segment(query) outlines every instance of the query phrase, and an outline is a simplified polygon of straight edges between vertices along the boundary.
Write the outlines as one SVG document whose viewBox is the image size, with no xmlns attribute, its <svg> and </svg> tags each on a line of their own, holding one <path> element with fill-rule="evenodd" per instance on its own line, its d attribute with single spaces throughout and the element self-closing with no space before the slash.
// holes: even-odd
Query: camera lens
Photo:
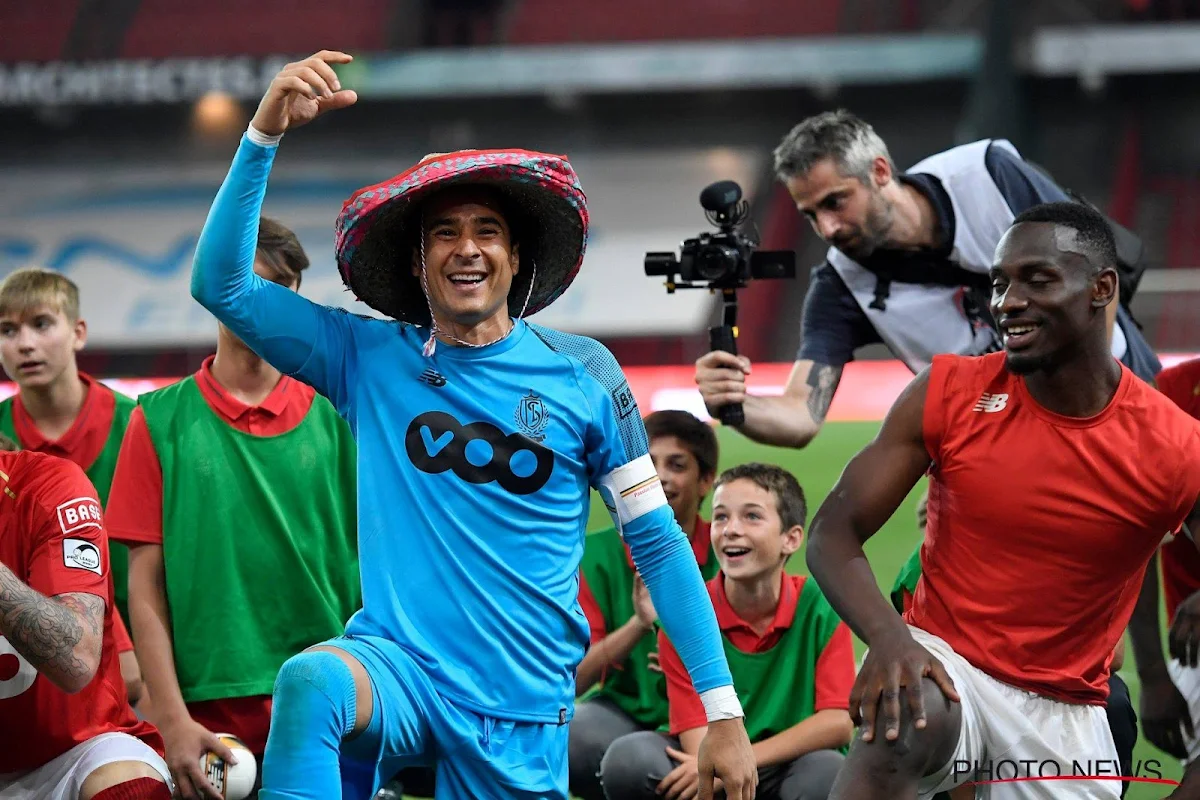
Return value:
<svg viewBox="0 0 1200 800">
<path fill-rule="evenodd" d="M 673 252 L 651 252 L 646 254 L 644 264 L 645 274 L 648 276 L 669 276 L 678 271 L 678 263 Z"/>
<path fill-rule="evenodd" d="M 716 281 L 736 272 L 739 260 L 740 254 L 736 248 L 721 244 L 710 244 L 702 249 L 696 256 L 696 270 L 701 279 L 708 281 Z"/>
</svg>

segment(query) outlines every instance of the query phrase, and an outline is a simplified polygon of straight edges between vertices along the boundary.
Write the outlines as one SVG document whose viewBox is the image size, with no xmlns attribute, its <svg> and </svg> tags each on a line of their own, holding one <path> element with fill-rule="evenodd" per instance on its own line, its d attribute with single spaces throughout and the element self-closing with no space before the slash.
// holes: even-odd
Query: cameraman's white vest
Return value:
<svg viewBox="0 0 1200 800">
<path fill-rule="evenodd" d="M 892 282 L 884 311 L 869 307 L 875 298 L 877 276 L 833 247 L 827 256 L 882 339 L 895 356 L 916 373 L 930 364 L 935 354 L 981 355 L 1000 348 L 998 336 L 986 322 L 972 322 L 963 309 L 963 288 L 929 284 Z M 930 156 L 910 168 L 907 172 L 929 174 L 938 178 L 951 200 L 955 222 L 954 244 L 948 259 L 967 271 L 987 275 L 996 247 L 1015 217 L 985 166 L 987 147 L 993 143 L 1020 157 L 1014 146 L 1006 140 L 980 140 Z M 1113 351 L 1118 358 L 1124 355 L 1126 343 L 1119 326 L 1114 326 Z"/>
</svg>

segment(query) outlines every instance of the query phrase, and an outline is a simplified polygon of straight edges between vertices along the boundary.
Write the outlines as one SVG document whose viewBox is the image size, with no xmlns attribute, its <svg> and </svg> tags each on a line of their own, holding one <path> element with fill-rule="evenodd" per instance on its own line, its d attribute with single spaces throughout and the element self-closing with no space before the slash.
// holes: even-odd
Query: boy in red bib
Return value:
<svg viewBox="0 0 1200 800">
<path fill-rule="evenodd" d="M 814 521 L 807 557 L 810 568 L 834 607 L 870 647 L 851 696 L 851 712 L 863 726 L 831 797 L 923 798 L 960 785 L 1002 777 L 1035 778 L 989 786 L 991 798 L 1117 798 L 1120 781 L 1088 779 L 1103 772 L 1113 777 L 1118 759 L 1104 711 L 1111 656 L 1133 611 L 1144 570 L 1165 534 L 1200 522 L 1200 425 L 1114 359 L 1108 347 L 1105 314 L 1117 291 L 1113 234 L 1099 214 L 1080 204 L 1055 202 L 1021 213 L 999 244 L 991 271 L 993 312 L 1004 335 L 1005 352 L 977 358 L 937 356 L 896 401 L 876 440 L 851 461 Z M 890 516 L 925 472 L 930 474 L 927 532 L 920 579 L 910 608 L 902 619 L 881 594 L 862 547 Z M 1050 782 L 1036 778 L 1078 775 L 1082 779 Z M 998 772 L 1001 759 L 1017 771 Z"/>
</svg>

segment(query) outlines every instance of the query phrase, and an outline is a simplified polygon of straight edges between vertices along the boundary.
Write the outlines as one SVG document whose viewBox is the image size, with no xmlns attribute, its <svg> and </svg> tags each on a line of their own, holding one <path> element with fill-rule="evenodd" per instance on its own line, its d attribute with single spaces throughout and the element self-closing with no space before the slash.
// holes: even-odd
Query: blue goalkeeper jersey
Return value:
<svg viewBox="0 0 1200 800">
<path fill-rule="evenodd" d="M 249 346 L 277 368 L 314 386 L 349 421 L 358 443 L 358 529 L 363 608 L 348 621 L 347 634 L 385 637 L 402 645 L 425 668 L 441 695 L 469 709 L 500 718 L 561 723 L 572 717 L 575 671 L 588 643 L 588 625 L 578 602 L 578 574 L 590 504 L 589 487 L 600 488 L 633 553 L 667 630 L 700 691 L 731 684 L 713 611 L 689 546 L 657 485 L 637 404 L 613 356 L 597 342 L 519 321 L 510 337 L 481 349 L 439 345 L 431 358 L 421 352 L 429 330 L 317 305 L 252 273 L 259 213 L 275 148 L 244 139 L 197 245 L 192 293 Z"/>
</svg>

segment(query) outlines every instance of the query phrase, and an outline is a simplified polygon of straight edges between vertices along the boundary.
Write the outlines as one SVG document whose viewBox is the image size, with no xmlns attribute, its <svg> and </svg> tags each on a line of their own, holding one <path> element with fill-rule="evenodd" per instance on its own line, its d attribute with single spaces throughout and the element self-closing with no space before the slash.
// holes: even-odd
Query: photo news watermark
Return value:
<svg viewBox="0 0 1200 800">
<path fill-rule="evenodd" d="M 955 785 L 984 785 L 1005 783 L 1097 780 L 1160 784 L 1178 786 L 1178 781 L 1164 777 L 1162 762 L 1154 759 L 1135 761 L 1129 775 L 1123 775 L 1119 762 L 1115 759 L 1077 760 L 1068 763 L 1055 760 L 1005 759 L 974 761 L 960 759 L 954 761 L 952 774 Z"/>
</svg>

